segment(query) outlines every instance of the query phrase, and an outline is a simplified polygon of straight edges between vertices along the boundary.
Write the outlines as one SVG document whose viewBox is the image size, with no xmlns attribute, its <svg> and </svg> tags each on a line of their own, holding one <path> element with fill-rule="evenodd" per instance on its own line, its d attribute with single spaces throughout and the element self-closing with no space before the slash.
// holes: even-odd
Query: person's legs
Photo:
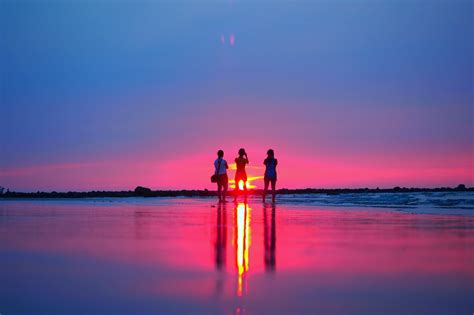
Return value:
<svg viewBox="0 0 474 315">
<path fill-rule="evenodd" d="M 269 179 L 265 178 L 264 179 L 264 187 L 263 198 L 262 196 L 263 200 L 264 202 L 265 200 L 268 189 L 269 183 Z"/>
<path fill-rule="evenodd" d="M 222 184 L 223 186 L 223 194 L 222 199 L 225 203 L 226 200 L 226 198 L 228 187 L 228 179 L 227 175 L 224 175 L 224 180 Z"/>
<path fill-rule="evenodd" d="M 235 187 L 233 191 L 234 198 L 234 202 L 236 202 L 237 197 L 238 193 L 238 183 L 239 185 L 238 180 L 239 180 L 238 177 L 236 177 L 234 178 L 235 186 Z"/>
<path fill-rule="evenodd" d="M 217 193 L 219 201 L 221 201 L 221 196 L 222 184 L 221 186 L 220 182 L 217 183 L 218 191 L 217 189 L 218 195 Z"/>
<path fill-rule="evenodd" d="M 272 191 L 272 202 L 275 202 L 276 188 L 276 179 L 272 179 L 271 181 Z"/>
<path fill-rule="evenodd" d="M 240 175 L 239 177 L 238 173 L 235 178 L 235 183 L 234 196 L 234 200 L 235 202 L 239 193 L 239 184 L 242 179 Z"/>
<path fill-rule="evenodd" d="M 220 203 L 221 200 L 221 193 L 223 185 L 222 184 L 220 178 L 219 178 L 217 183 L 218 189 L 218 197 Z"/>
<path fill-rule="evenodd" d="M 244 194 L 246 198 L 247 192 L 247 176 L 245 175 L 246 176 L 242 179 L 244 183 L 243 186 Z"/>
</svg>

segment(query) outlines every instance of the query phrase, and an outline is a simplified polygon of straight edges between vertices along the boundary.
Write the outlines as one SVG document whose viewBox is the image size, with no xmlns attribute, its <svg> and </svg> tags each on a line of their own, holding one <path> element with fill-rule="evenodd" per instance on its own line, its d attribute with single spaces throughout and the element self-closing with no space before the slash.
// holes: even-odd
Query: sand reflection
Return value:
<svg viewBox="0 0 474 315">
<path fill-rule="evenodd" d="M 216 217 L 217 217 L 216 228 L 216 235 L 214 243 L 215 255 L 215 265 L 217 270 L 225 269 L 226 261 L 227 232 L 227 219 L 226 204 L 219 204 Z"/>
<path fill-rule="evenodd" d="M 276 258 L 275 254 L 276 248 L 276 222 L 275 218 L 276 214 L 276 207 L 274 203 L 272 204 L 271 209 L 271 214 L 267 204 L 265 203 L 263 207 L 264 235 L 264 260 L 265 270 L 268 272 L 274 272 L 276 268 Z"/>
</svg>

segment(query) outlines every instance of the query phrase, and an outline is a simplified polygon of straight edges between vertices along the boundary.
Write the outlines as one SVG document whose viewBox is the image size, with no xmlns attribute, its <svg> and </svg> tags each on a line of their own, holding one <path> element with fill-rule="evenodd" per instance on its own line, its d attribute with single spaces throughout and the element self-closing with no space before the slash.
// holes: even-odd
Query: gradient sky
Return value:
<svg viewBox="0 0 474 315">
<path fill-rule="evenodd" d="M 232 161 L 240 147 L 246 148 L 250 161 L 249 175 L 263 175 L 262 163 L 267 149 L 273 148 L 279 161 L 279 187 L 295 188 L 316 187 L 366 187 L 474 185 L 474 43 L 474 22 L 472 1 L 187 1 L 4 1 L 0 1 L 0 136 L 0 185 L 19 191 L 54 190 L 102 190 L 131 189 L 140 184 L 155 189 L 214 188 L 209 180 L 216 151 L 224 148 L 227 160 Z"/>
</svg>

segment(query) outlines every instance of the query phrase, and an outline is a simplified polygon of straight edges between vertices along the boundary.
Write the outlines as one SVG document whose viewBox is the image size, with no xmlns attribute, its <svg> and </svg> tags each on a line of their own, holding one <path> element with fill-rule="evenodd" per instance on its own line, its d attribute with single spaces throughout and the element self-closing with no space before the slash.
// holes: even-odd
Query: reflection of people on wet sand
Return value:
<svg viewBox="0 0 474 315">
<path fill-rule="evenodd" d="M 263 201 L 265 201 L 267 192 L 268 190 L 269 183 L 271 183 L 272 191 L 272 201 L 275 202 L 275 196 L 276 184 L 277 178 L 276 167 L 278 163 L 277 159 L 274 158 L 274 151 L 270 148 L 267 152 L 267 158 L 264 160 L 264 164 L 266 167 L 264 178 L 264 184 Z"/>
<path fill-rule="evenodd" d="M 272 204 L 271 219 L 270 227 L 269 225 L 267 215 L 267 204 L 264 204 L 263 212 L 264 218 L 264 251 L 265 249 L 264 257 L 265 271 L 274 271 L 276 266 L 276 259 L 275 255 L 276 245 L 276 224 L 275 220 L 276 212 L 275 203 Z"/>
<path fill-rule="evenodd" d="M 235 182 L 235 198 L 237 198 L 237 194 L 239 189 L 240 183 L 242 180 L 242 190 L 243 188 L 245 195 L 247 192 L 247 176 L 245 168 L 246 166 L 249 162 L 248 157 L 244 149 L 242 147 L 238 152 L 238 156 L 235 160 L 236 165 Z"/>
<path fill-rule="evenodd" d="M 215 263 L 216 269 L 221 270 L 225 266 L 226 258 L 227 229 L 226 210 L 225 204 L 223 205 L 219 204 L 217 210 L 216 234 L 214 245 L 215 253 Z"/>
<path fill-rule="evenodd" d="M 214 257 L 215 267 L 217 271 L 225 271 L 226 259 L 227 232 L 227 222 L 226 203 L 219 203 L 217 208 L 216 215 L 217 221 L 216 219 L 215 233 L 213 236 L 214 253 Z M 225 274 L 220 272 L 216 274 L 215 293 L 216 296 L 221 296 L 224 288 Z"/>
</svg>

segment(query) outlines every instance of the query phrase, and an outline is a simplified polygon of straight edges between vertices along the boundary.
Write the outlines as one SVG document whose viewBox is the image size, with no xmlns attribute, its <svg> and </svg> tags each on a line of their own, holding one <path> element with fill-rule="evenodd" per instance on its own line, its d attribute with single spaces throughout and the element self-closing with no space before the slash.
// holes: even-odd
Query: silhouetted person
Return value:
<svg viewBox="0 0 474 315">
<path fill-rule="evenodd" d="M 215 161 L 214 163 L 215 169 L 215 173 L 218 177 L 217 181 L 219 202 L 226 202 L 226 197 L 228 186 L 228 179 L 227 172 L 228 166 L 227 162 L 223 158 L 224 154 L 223 150 L 219 150 L 217 153 L 218 157 Z"/>
<path fill-rule="evenodd" d="M 275 219 L 276 213 L 275 204 L 272 205 L 271 218 L 271 222 L 269 227 L 267 215 L 267 206 L 268 205 L 264 204 L 263 212 L 264 216 L 264 259 L 265 269 L 268 271 L 274 271 L 276 266 L 276 257 L 275 253 L 276 249 L 276 224 Z"/>
<path fill-rule="evenodd" d="M 267 152 L 267 157 L 263 162 L 266 167 L 264 177 L 264 186 L 263 201 L 265 201 L 267 192 L 268 190 L 269 183 L 271 183 L 272 189 L 272 202 L 275 202 L 276 184 L 277 178 L 276 167 L 278 163 L 277 159 L 274 158 L 274 152 L 271 148 Z"/>
<path fill-rule="evenodd" d="M 243 189 L 246 195 L 247 191 L 247 186 L 246 184 L 247 180 L 247 176 L 245 168 L 246 166 L 249 162 L 247 155 L 244 149 L 242 147 L 238 152 L 238 156 L 235 160 L 236 165 L 235 182 L 235 198 L 237 197 L 237 193 L 239 188 L 239 182 L 243 180 Z"/>
</svg>

